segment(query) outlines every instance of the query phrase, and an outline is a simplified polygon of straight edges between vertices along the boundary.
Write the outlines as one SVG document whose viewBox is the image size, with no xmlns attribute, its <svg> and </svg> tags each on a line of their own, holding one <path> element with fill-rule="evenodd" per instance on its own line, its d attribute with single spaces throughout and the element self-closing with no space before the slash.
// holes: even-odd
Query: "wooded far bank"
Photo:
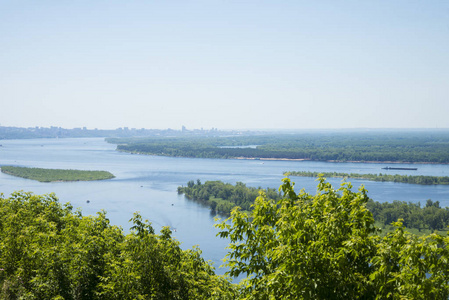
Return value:
<svg viewBox="0 0 449 300">
<path fill-rule="evenodd" d="M 330 131 L 326 132 L 298 133 L 294 134 L 269 134 L 249 136 L 215 137 L 198 137 L 184 138 L 180 137 L 123 138 L 107 138 L 108 142 L 117 144 L 117 150 L 133 153 L 181 157 L 208 158 L 280 159 L 293 159 L 319 161 L 358 162 L 438 163 L 449 163 L 449 131 L 392 131 L 354 132 Z"/>
</svg>

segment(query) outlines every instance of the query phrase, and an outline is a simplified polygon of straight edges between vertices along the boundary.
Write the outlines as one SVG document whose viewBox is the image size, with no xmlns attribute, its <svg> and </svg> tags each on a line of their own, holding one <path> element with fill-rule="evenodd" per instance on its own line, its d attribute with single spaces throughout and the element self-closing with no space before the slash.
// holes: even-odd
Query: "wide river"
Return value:
<svg viewBox="0 0 449 300">
<path fill-rule="evenodd" d="M 55 193 L 62 203 L 69 202 L 76 208 L 80 208 L 84 215 L 94 214 L 101 210 L 105 210 L 112 224 L 122 226 L 126 232 L 130 226 L 129 220 L 135 212 L 140 212 L 143 218 L 151 221 L 157 232 L 164 226 L 169 226 L 177 230 L 172 235 L 181 242 L 184 250 L 198 244 L 205 259 L 212 260 L 220 275 L 226 270 L 219 267 L 226 253 L 227 240 L 216 237 L 218 230 L 213 227 L 216 221 L 208 208 L 186 199 L 176 191 L 178 186 L 185 185 L 190 180 L 219 180 L 231 183 L 242 182 L 249 186 L 279 188 L 284 171 L 308 171 L 362 173 L 383 173 L 417 175 L 449 176 L 449 165 L 437 165 L 425 164 L 411 165 L 401 164 L 394 167 L 418 167 L 417 171 L 391 171 L 382 170 L 383 164 L 341 163 L 286 161 L 267 161 L 181 158 L 139 155 L 134 155 L 115 151 L 116 146 L 98 138 L 82 139 L 72 139 L 0 140 L 0 165 L 10 165 L 32 167 L 95 170 L 108 170 L 117 177 L 111 180 L 88 182 L 66 182 L 44 183 L 15 177 L 0 173 L 0 192 L 6 197 L 15 190 L 31 191 L 36 194 Z M 380 202 L 398 200 L 425 203 L 426 199 L 439 200 L 442 206 L 449 206 L 449 186 L 427 186 L 386 182 L 373 182 L 361 180 L 352 180 L 355 189 L 364 184 L 371 198 Z M 310 193 L 316 192 L 316 182 L 314 178 L 292 177 L 298 192 L 303 187 Z M 328 179 L 336 188 L 340 183 L 341 179 Z"/>
</svg>

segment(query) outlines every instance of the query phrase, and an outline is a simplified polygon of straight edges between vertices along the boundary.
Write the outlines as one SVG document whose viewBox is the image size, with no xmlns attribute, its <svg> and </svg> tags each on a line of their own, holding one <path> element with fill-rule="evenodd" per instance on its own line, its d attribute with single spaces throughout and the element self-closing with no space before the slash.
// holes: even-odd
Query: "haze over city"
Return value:
<svg viewBox="0 0 449 300">
<path fill-rule="evenodd" d="M 368 128 L 449 128 L 449 2 L 432 1 L 169 1 L 82 1 L 70 2 L 48 1 L 2 1 L 0 8 L 0 125 L 25 127 L 46 126 L 101 128 L 109 129 L 125 126 L 132 128 L 194 128 L 247 129 Z"/>
</svg>

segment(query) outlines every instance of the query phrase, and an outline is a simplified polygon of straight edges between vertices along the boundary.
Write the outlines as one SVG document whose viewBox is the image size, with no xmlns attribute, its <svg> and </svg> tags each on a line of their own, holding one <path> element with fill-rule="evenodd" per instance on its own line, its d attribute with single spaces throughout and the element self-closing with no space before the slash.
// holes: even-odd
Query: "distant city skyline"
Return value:
<svg viewBox="0 0 449 300">
<path fill-rule="evenodd" d="M 449 128 L 449 2 L 443 1 L 292 1 L 193 1 L 181 2 L 139 1 L 92 1 L 60 2 L 44 0 L 39 2 L 14 1 L 0 2 L 0 126 L 116 129 L 121 127 L 155 129 L 206 129 L 217 128 L 221 130 L 394 128 Z"/>
</svg>

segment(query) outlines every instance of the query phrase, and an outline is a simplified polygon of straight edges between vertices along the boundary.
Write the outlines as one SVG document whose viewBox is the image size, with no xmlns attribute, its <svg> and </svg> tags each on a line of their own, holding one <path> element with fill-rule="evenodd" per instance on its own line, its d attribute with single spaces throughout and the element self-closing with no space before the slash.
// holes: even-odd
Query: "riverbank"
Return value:
<svg viewBox="0 0 449 300">
<path fill-rule="evenodd" d="M 373 164 L 382 164 L 386 165 L 391 164 L 414 164 L 437 165 L 449 165 L 449 163 L 437 162 L 423 162 L 419 161 L 415 162 L 407 161 L 375 161 L 353 160 L 316 160 L 308 158 L 286 158 L 264 157 L 246 157 L 242 156 L 232 157 L 202 157 L 190 156 L 176 155 L 157 153 L 149 153 L 141 151 L 121 149 L 117 147 L 116 151 L 124 153 L 144 155 L 162 156 L 169 157 L 192 158 L 199 158 L 222 159 L 250 160 L 271 161 L 312 161 L 319 162 L 342 163 L 350 163 Z"/>
<path fill-rule="evenodd" d="M 343 163 L 350 163 L 383 164 L 387 165 L 388 164 L 420 164 L 443 165 L 448 165 L 449 163 L 427 162 L 417 162 L 395 161 L 372 161 L 340 160 L 314 160 L 306 158 L 299 159 L 293 158 L 274 158 L 262 157 L 258 158 L 250 157 L 232 157 L 227 159 L 247 160 L 251 160 L 272 161 L 313 161 L 320 162 Z M 144 154 L 143 152 L 138 154 Z M 123 152 L 127 152 L 122 150 L 121 150 Z M 183 156 L 178 156 L 181 157 Z"/>
</svg>

